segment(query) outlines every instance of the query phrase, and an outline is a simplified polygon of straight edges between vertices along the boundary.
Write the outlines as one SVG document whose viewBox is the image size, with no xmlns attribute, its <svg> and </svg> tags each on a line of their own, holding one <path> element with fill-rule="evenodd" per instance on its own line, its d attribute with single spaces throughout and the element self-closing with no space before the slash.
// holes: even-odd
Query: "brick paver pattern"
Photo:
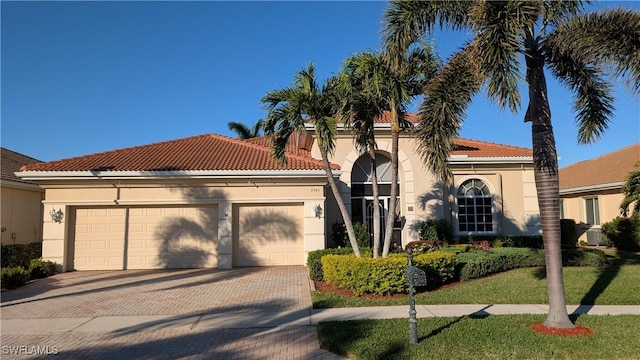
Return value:
<svg viewBox="0 0 640 360">
<path fill-rule="evenodd" d="M 222 313 L 299 311 L 311 308 L 310 286 L 306 268 L 301 266 L 237 268 L 230 270 L 204 269 L 136 271 L 89 271 L 64 273 L 36 281 L 24 287 L 1 293 L 1 319 L 22 319 L 154 315 L 193 315 Z M 78 331 L 44 334 L 1 334 L 0 359 L 30 359 L 49 358 L 44 353 L 57 353 L 56 359 L 280 359 L 342 359 L 336 355 L 320 349 L 315 326 L 283 326 L 271 328 L 228 329 L 167 329 L 120 332 L 82 332 Z"/>
<path fill-rule="evenodd" d="M 256 311 L 270 311 L 275 312 L 306 309 L 310 304 L 307 270 L 300 266 L 275 267 L 238 268 L 231 270 L 203 269 L 148 271 L 91 271 L 62 273 L 2 294 L 2 319 L 9 319 L 145 315 L 173 315 L 225 313 Z"/>
</svg>

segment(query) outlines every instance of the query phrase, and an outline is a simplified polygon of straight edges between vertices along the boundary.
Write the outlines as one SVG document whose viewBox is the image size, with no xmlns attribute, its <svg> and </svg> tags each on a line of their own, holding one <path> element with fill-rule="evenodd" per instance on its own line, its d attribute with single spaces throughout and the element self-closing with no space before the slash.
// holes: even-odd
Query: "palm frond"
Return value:
<svg viewBox="0 0 640 360">
<path fill-rule="evenodd" d="M 229 130 L 234 131 L 239 139 L 248 139 L 254 137 L 252 134 L 251 130 L 243 123 L 232 121 L 227 124 L 229 125 L 228 126 Z"/>
<path fill-rule="evenodd" d="M 419 114 L 420 121 L 415 138 L 417 149 L 424 162 L 431 172 L 443 179 L 449 179 L 451 175 L 447 160 L 450 153 L 454 148 L 454 142 L 458 135 L 468 106 L 471 102 L 473 95 L 479 91 L 484 80 L 483 74 L 480 70 L 475 43 L 469 43 L 459 52 L 452 56 L 448 63 L 444 65 L 436 75 L 427 85 L 424 99 L 420 107 Z"/>
<path fill-rule="evenodd" d="M 554 75 L 574 92 L 575 98 L 573 109 L 576 113 L 576 121 L 578 125 L 578 142 L 583 143 L 591 143 L 598 139 L 608 127 L 609 121 L 614 109 L 613 104 L 612 88 L 609 82 L 605 81 L 599 73 L 592 66 L 586 65 L 564 54 L 555 52 L 554 49 L 546 49 L 549 66 Z"/>
<path fill-rule="evenodd" d="M 627 216 L 629 212 L 630 205 L 634 204 L 632 210 L 634 214 L 639 214 L 640 208 L 640 159 L 635 165 L 636 169 L 629 174 L 626 179 L 622 187 L 622 192 L 625 196 L 622 202 L 621 201 L 620 209 L 623 216 Z"/>
<path fill-rule="evenodd" d="M 562 53 L 580 62 L 594 66 L 599 71 L 610 71 L 612 75 L 626 78 L 628 88 L 636 95 L 640 95 L 640 12 L 628 9 L 615 9 L 613 10 L 601 11 L 574 17 L 559 25 L 545 40 L 546 47 L 557 53 Z"/>
<path fill-rule="evenodd" d="M 559 23 L 566 20 L 566 19 L 579 14 L 583 11 L 585 3 L 590 5 L 591 1 L 575 0 L 552 0 L 550 1 L 543 1 L 542 4 L 544 10 L 543 14 L 544 24 L 550 24 L 555 27 Z"/>
<path fill-rule="evenodd" d="M 385 10 L 382 34 L 384 48 L 388 50 L 384 55 L 389 57 L 394 66 L 403 57 L 410 46 L 426 33 L 430 33 L 437 26 L 456 30 L 465 28 L 469 26 L 468 16 L 475 2 L 469 1 L 418 1 L 396 0 L 390 2 L 390 6 Z"/>
<path fill-rule="evenodd" d="M 520 106 L 520 98 L 518 83 L 523 80 L 520 71 L 520 57 L 523 52 L 523 30 L 533 26 L 542 11 L 542 2 L 492 2 L 486 1 L 474 7 L 471 17 L 473 23 L 472 27 L 477 35 L 478 46 L 481 50 L 482 67 L 488 74 L 487 92 L 489 99 L 496 102 L 501 109 L 508 107 L 513 112 L 517 111 Z"/>
</svg>

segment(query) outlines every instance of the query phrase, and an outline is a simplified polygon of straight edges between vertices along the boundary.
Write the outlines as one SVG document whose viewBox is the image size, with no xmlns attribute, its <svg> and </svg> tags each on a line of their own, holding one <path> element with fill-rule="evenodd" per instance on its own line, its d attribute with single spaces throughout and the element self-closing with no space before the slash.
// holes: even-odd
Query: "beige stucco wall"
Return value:
<svg viewBox="0 0 640 360">
<path fill-rule="evenodd" d="M 44 194 L 43 190 L 33 185 L 10 184 L 3 182 L 1 188 L 1 195 L 0 199 L 1 207 L 1 226 L 6 229 L 1 236 L 1 241 L 2 245 L 11 244 L 24 244 L 42 241 L 42 227 L 43 207 L 42 202 Z"/>
<path fill-rule="evenodd" d="M 305 261 L 307 252 L 325 247 L 324 229 L 325 223 L 325 211 L 324 184 L 321 179 L 315 180 L 305 180 L 243 179 L 224 182 L 208 182 L 201 180 L 168 181 L 157 183 L 150 181 L 123 181 L 104 180 L 67 182 L 63 185 L 59 182 L 44 182 L 43 186 L 46 190 L 45 208 L 61 209 L 66 214 L 75 207 L 108 206 L 112 207 L 180 205 L 217 205 L 218 209 L 218 268 L 228 268 L 232 267 L 232 208 L 234 204 L 282 203 L 303 204 L 304 214 L 303 228 Z M 54 223 L 49 216 L 44 216 L 43 245 L 43 257 L 62 264 L 67 270 L 69 262 L 68 256 L 73 223 L 66 218 L 60 223 Z M 319 205 L 323 210 L 319 217 L 314 210 Z"/>
<path fill-rule="evenodd" d="M 401 214 L 407 220 L 401 234 L 403 245 L 419 238 L 413 229 L 418 221 L 445 218 L 455 223 L 455 202 L 453 196 L 456 186 L 460 184 L 462 179 L 476 176 L 489 182 L 496 196 L 495 200 L 497 215 L 498 234 L 516 236 L 540 234 L 539 213 L 532 164 L 457 165 L 452 163 L 452 170 L 455 176 L 453 186 L 447 187 L 425 168 L 417 152 L 414 141 L 411 137 L 404 135 L 399 140 L 399 170 Z M 355 150 L 351 136 L 347 133 L 341 133 L 337 141 L 335 153 L 329 160 L 341 166 L 340 189 L 348 210 L 351 210 L 350 186 L 351 178 L 351 170 L 355 162 L 361 155 Z M 376 133 L 379 153 L 390 157 L 391 141 L 388 131 L 380 131 Z M 331 236 L 331 224 L 343 221 L 335 202 L 330 201 L 327 217 L 327 237 Z M 312 156 L 320 159 L 320 151 L 315 143 L 312 149 Z M 328 199 L 334 198 L 329 194 Z"/>
<path fill-rule="evenodd" d="M 494 223 L 497 235 L 512 236 L 541 235 L 541 228 L 534 176 L 532 166 L 519 164 L 488 164 L 486 165 L 454 165 L 454 182 L 451 191 L 453 198 L 458 187 L 466 180 L 474 178 L 479 179 L 487 183 L 494 197 Z M 453 214 L 457 214 L 457 207 L 455 201 L 451 201 Z M 458 227 L 454 215 L 454 228 Z M 468 234 L 457 234 L 463 236 Z"/>
<path fill-rule="evenodd" d="M 600 229 L 601 225 L 614 219 L 615 217 L 620 216 L 620 205 L 624 197 L 620 189 L 610 189 L 610 190 L 595 192 L 585 192 L 573 194 L 565 194 L 561 195 L 562 206 L 563 210 L 563 217 L 567 219 L 572 219 L 576 222 L 579 237 L 577 241 L 587 241 L 586 235 L 586 231 L 590 229 Z M 587 224 L 586 208 L 585 199 L 598 198 L 600 225 Z"/>
</svg>

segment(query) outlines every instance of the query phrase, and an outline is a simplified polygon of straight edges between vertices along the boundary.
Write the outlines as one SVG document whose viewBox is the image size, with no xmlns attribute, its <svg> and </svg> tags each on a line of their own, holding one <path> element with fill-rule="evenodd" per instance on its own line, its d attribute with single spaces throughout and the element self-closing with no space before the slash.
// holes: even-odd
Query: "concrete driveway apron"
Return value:
<svg viewBox="0 0 640 360">
<path fill-rule="evenodd" d="M 309 322 L 311 307 L 309 280 L 306 268 L 301 266 L 238 268 L 230 270 L 202 269 L 174 270 L 160 270 L 90 271 L 63 273 L 49 278 L 37 280 L 23 287 L 2 293 L 1 317 L 2 343 L 0 355 L 3 359 L 20 358 L 38 358 L 44 355 L 56 353 L 58 358 L 113 359 L 337 359 L 341 358 L 319 348 L 316 330 Z"/>
</svg>

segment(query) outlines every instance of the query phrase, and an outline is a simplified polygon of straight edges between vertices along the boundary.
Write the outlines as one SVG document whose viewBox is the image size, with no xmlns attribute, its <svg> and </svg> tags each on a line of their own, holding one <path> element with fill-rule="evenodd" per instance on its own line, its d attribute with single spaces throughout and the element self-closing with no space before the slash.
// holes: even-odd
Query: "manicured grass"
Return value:
<svg viewBox="0 0 640 360">
<path fill-rule="evenodd" d="M 546 278 L 544 268 L 526 268 L 513 270 L 503 273 L 428 292 L 421 293 L 416 296 L 416 304 L 543 304 L 548 303 Z M 640 304 L 640 256 L 631 254 L 610 252 L 609 256 L 614 265 L 605 268 L 583 267 L 564 267 L 565 296 L 567 304 L 602 305 L 631 305 Z M 375 299 L 350 297 L 316 291 L 311 294 L 315 308 L 373 306 L 408 305 L 408 297 Z"/>
<path fill-rule="evenodd" d="M 640 359 L 640 327 L 640 316 L 625 315 L 621 316 L 591 316 L 583 315 L 573 319 L 577 324 L 590 328 L 594 333 L 588 336 L 565 337 L 554 335 L 545 335 L 534 332 L 527 326 L 532 323 L 541 322 L 547 317 L 540 315 L 499 316 L 447 318 L 423 318 L 418 321 L 418 344 L 409 344 L 408 319 L 347 321 L 319 323 L 318 328 L 319 339 L 322 348 L 351 359 L 538 359 Z"/>
</svg>

